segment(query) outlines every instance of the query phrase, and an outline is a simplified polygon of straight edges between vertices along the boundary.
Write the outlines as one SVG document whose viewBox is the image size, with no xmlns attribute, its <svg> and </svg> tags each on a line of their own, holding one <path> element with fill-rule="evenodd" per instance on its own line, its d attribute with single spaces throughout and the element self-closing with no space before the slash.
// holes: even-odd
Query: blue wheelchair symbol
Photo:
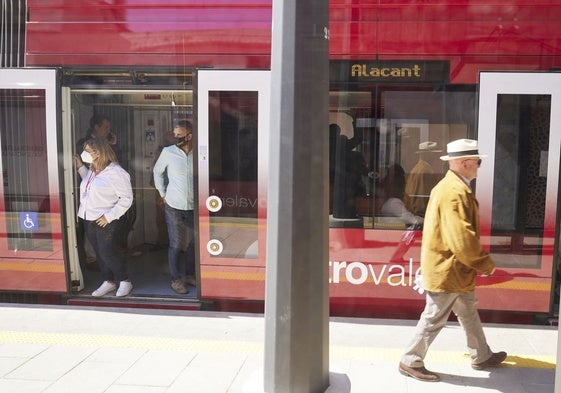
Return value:
<svg viewBox="0 0 561 393">
<path fill-rule="evenodd" d="M 20 229 L 23 231 L 37 231 L 38 229 L 38 213 L 34 212 L 20 212 Z"/>
</svg>

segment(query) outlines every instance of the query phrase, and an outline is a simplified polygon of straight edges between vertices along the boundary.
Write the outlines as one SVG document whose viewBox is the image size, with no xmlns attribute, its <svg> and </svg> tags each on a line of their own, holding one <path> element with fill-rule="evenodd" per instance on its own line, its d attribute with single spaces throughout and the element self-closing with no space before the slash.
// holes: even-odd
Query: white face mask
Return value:
<svg viewBox="0 0 561 393">
<path fill-rule="evenodd" d="M 80 156 L 82 161 L 85 163 L 91 164 L 93 161 L 93 159 L 90 153 L 84 150 L 81 154 Z"/>
</svg>

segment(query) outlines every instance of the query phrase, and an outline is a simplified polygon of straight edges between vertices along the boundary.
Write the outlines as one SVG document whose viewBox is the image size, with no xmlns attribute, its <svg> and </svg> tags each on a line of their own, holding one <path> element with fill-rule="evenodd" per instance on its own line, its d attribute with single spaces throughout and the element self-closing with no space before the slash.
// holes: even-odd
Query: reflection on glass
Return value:
<svg viewBox="0 0 561 393">
<path fill-rule="evenodd" d="M 547 175 L 547 158 L 551 104 L 551 95 L 518 95 L 504 94 L 497 97 L 497 115 L 495 165 L 493 184 L 492 242 L 491 249 L 496 264 L 505 267 L 526 267 L 539 268 L 541 263 L 541 253 L 543 238 Z"/>
<path fill-rule="evenodd" d="M 471 130 L 475 130 L 475 91 L 404 91 L 381 88 L 381 91 L 363 92 L 331 92 L 330 97 L 330 125 L 329 129 L 330 151 L 329 171 L 330 175 L 330 227 L 358 227 L 401 230 L 421 227 L 431 189 L 444 175 L 448 167 L 439 157 L 445 153 L 447 143 L 453 140 L 467 137 Z"/>
<path fill-rule="evenodd" d="M 209 93 L 209 168 L 210 186 L 209 195 L 220 198 L 222 207 L 219 211 L 210 212 L 210 238 L 223 247 L 217 256 L 235 258 L 258 258 L 258 206 L 257 202 L 258 190 L 257 178 L 258 168 L 258 143 L 257 127 L 258 95 L 257 91 L 249 92 L 214 91 Z"/>
<path fill-rule="evenodd" d="M 3 185 L 0 189 L 2 195 L 5 218 L 6 233 L 2 234 L 8 240 L 8 250 L 52 251 L 53 247 L 50 218 L 51 214 L 49 189 L 47 160 L 45 91 L 32 89 L 23 90 L 1 89 L 0 94 L 0 129 Z"/>
</svg>

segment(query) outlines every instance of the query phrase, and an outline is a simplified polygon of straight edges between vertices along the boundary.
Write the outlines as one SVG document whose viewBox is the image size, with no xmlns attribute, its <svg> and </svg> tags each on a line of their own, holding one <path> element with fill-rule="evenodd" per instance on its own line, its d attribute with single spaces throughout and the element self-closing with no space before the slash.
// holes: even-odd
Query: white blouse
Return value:
<svg viewBox="0 0 561 393">
<path fill-rule="evenodd" d="M 97 174 L 85 166 L 80 167 L 78 171 L 82 179 L 80 186 L 80 205 L 78 211 L 78 216 L 83 219 L 89 221 L 94 221 L 104 215 L 108 222 L 118 219 L 129 209 L 133 201 L 133 194 L 130 179 L 130 175 L 119 165 L 111 162 L 104 170 Z"/>
</svg>

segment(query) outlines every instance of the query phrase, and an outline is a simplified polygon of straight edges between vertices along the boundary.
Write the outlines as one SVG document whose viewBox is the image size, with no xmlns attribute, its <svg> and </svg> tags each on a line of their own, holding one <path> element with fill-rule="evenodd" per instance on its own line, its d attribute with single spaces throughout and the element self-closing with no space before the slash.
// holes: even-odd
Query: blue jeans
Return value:
<svg viewBox="0 0 561 393">
<path fill-rule="evenodd" d="M 168 260 L 171 279 L 176 280 L 182 278 L 182 270 L 184 270 L 186 276 L 195 276 L 195 266 L 194 239 L 193 235 L 194 225 L 194 214 L 193 210 L 181 210 L 173 208 L 166 204 L 165 207 L 165 217 L 167 225 L 169 239 Z"/>
<path fill-rule="evenodd" d="M 95 251 L 103 280 L 118 282 L 128 280 L 128 275 L 125 263 L 121 255 L 117 252 L 116 247 L 118 236 L 121 226 L 121 219 L 113 221 L 104 227 L 100 227 L 95 221 L 85 221 L 85 233 L 92 246 Z"/>
</svg>

